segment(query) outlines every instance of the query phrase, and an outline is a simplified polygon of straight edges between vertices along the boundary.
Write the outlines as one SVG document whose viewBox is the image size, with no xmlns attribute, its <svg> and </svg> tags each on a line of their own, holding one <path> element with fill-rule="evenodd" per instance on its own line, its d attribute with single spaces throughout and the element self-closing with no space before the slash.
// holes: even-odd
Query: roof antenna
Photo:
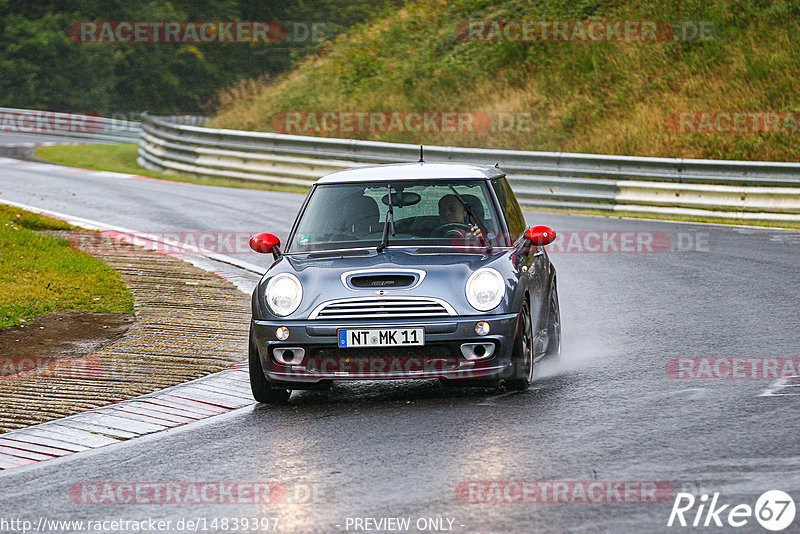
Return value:
<svg viewBox="0 0 800 534">
<path fill-rule="evenodd" d="M 423 145 L 420 145 L 420 157 L 418 163 L 424 163 L 423 154 Z"/>
</svg>

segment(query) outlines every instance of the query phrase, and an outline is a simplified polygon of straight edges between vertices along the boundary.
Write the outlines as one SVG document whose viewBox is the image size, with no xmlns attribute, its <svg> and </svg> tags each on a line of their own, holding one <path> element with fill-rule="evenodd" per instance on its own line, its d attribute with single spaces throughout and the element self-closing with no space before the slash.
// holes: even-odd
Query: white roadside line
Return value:
<svg viewBox="0 0 800 534">
<path fill-rule="evenodd" d="M 785 396 L 796 396 L 800 395 L 800 389 L 794 390 L 788 388 L 800 388 L 800 375 L 797 376 L 787 376 L 775 381 L 762 392 L 759 396 L 762 397 Z"/>
<path fill-rule="evenodd" d="M 224 371 L 156 392 L 67 417 L 9 432 L 0 435 L 0 472 L 45 460 L 116 443 L 228 412 L 255 403 L 250 392 L 247 364 L 243 363 Z M 59 219 L 81 228 L 111 232 L 113 236 L 190 262 L 205 270 L 236 283 L 237 287 L 248 295 L 258 278 L 244 276 L 231 270 L 222 270 L 207 260 L 242 269 L 259 277 L 266 271 L 263 267 L 228 256 L 166 240 L 161 237 L 0 198 L 0 203 Z M 184 253 L 162 252 L 162 246 L 182 249 Z"/>
</svg>

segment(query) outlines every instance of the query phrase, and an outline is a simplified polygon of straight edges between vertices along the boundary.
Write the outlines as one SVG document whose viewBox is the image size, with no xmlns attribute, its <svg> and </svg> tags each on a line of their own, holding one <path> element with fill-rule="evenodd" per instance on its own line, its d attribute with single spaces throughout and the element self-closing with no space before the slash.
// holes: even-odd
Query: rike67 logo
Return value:
<svg viewBox="0 0 800 534">
<path fill-rule="evenodd" d="M 728 526 L 733 527 L 740 527 L 751 524 L 752 517 L 764 528 L 771 531 L 782 531 L 791 525 L 795 518 L 796 508 L 795 503 L 791 496 L 781 490 L 771 490 L 762 494 L 756 501 L 754 507 L 744 503 L 734 505 L 729 503 L 722 504 L 719 500 L 719 493 L 714 493 L 709 501 L 709 495 L 704 494 L 697 498 L 691 493 L 677 492 L 667 526 L 716 527 Z"/>
</svg>

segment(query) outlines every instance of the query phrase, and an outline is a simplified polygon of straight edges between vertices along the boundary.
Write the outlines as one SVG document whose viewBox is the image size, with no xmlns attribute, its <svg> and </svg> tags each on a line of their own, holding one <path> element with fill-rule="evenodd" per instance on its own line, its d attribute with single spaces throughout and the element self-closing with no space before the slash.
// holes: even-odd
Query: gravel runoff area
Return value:
<svg viewBox="0 0 800 534">
<path fill-rule="evenodd" d="M 54 368 L 36 369 L 0 381 L 0 400 L 4 408 L 0 413 L 0 433 L 48 421 L 152 392 L 230 367 L 246 358 L 250 298 L 224 279 L 168 255 L 121 243 L 92 253 L 118 271 L 135 298 L 135 321 L 125 335 L 87 356 L 71 359 Z"/>
</svg>

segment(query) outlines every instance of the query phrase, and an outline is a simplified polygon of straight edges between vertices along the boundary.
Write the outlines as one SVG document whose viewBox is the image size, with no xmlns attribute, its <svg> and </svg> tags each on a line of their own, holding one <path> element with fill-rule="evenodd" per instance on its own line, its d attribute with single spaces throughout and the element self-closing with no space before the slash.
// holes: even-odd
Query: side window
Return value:
<svg viewBox="0 0 800 534">
<path fill-rule="evenodd" d="M 506 179 L 504 178 L 497 178 L 491 182 L 497 196 L 508 226 L 512 243 L 519 239 L 524 232 L 526 227 L 522 211 Z"/>
</svg>

